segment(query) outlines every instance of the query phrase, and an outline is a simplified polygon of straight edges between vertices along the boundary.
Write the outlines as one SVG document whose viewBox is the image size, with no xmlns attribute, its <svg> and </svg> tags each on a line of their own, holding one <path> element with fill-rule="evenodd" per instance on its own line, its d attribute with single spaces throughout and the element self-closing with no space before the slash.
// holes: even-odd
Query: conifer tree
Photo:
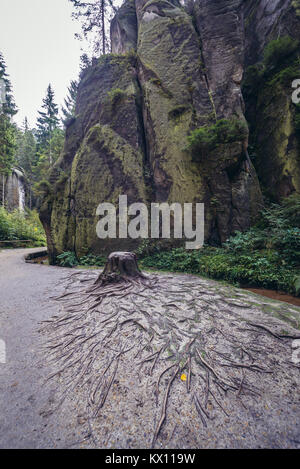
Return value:
<svg viewBox="0 0 300 469">
<path fill-rule="evenodd" d="M 0 85 L 1 89 L 0 96 L 1 94 L 0 111 L 0 165 L 1 185 L 2 186 L 1 195 L 2 205 L 5 205 L 5 180 L 7 175 L 10 174 L 15 161 L 15 156 L 16 144 L 15 140 L 16 128 L 11 122 L 11 118 L 16 114 L 17 110 L 12 93 L 12 88 L 6 69 L 5 61 L 3 56 L 0 52 Z"/>
<path fill-rule="evenodd" d="M 78 86 L 78 82 L 74 80 L 72 80 L 69 87 L 68 88 L 68 94 L 64 101 L 64 106 L 62 106 L 62 112 L 64 116 L 62 120 L 64 125 L 65 125 L 67 121 L 75 115 L 75 109 L 77 94 Z"/>
<path fill-rule="evenodd" d="M 38 151 L 43 152 L 50 144 L 49 159 L 49 164 L 52 165 L 52 155 L 50 142 L 53 135 L 54 130 L 59 126 L 58 109 L 57 105 L 54 101 L 54 92 L 50 83 L 47 89 L 46 96 L 43 100 L 42 109 L 44 110 L 38 111 L 39 116 L 37 120 Z"/>
<path fill-rule="evenodd" d="M 1 91 L 2 91 L 1 95 L 4 101 L 0 103 L 1 107 L 0 114 L 4 114 L 10 118 L 16 114 L 17 110 L 12 93 L 12 87 L 10 82 L 9 77 L 6 71 L 6 64 L 3 56 L 0 51 L 0 79 Z"/>
<path fill-rule="evenodd" d="M 102 53 L 104 56 L 109 46 L 108 36 L 106 32 L 107 24 L 106 26 L 106 21 L 110 18 L 111 14 L 117 10 L 113 4 L 113 0 L 92 0 L 88 2 L 76 0 L 70 0 L 74 7 L 74 11 L 72 15 L 76 20 L 80 20 L 82 24 L 82 36 L 78 34 L 75 36 L 80 39 L 84 38 L 89 39 L 92 43 L 94 53 L 98 55 Z"/>
</svg>

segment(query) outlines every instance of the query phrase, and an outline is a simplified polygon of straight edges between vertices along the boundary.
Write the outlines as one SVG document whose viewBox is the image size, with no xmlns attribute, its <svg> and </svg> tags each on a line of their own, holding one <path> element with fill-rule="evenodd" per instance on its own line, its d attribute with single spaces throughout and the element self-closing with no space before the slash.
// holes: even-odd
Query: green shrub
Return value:
<svg viewBox="0 0 300 469">
<path fill-rule="evenodd" d="M 299 49 L 299 41 L 292 38 L 288 36 L 285 36 L 278 39 L 271 41 L 266 47 L 264 51 L 264 62 L 267 68 L 272 66 L 276 67 L 281 64 L 295 52 Z"/>
<path fill-rule="evenodd" d="M 243 252 L 236 253 L 224 248 L 212 248 L 207 246 L 198 251 L 187 251 L 183 248 L 174 249 L 170 251 L 152 255 L 141 260 L 140 264 L 142 268 L 152 268 L 166 271 L 181 272 L 194 274 L 198 274 L 218 280 L 224 280 L 232 283 L 236 285 L 246 285 L 257 286 L 295 293 L 294 285 L 294 281 L 297 271 L 290 268 L 286 265 L 281 265 L 281 259 L 279 253 L 271 250 L 263 252 L 256 251 L 247 253 Z"/>
<path fill-rule="evenodd" d="M 45 179 L 33 185 L 33 191 L 36 197 L 40 197 L 42 198 L 47 196 L 52 193 L 52 188 L 50 182 L 47 180 Z"/>
<path fill-rule="evenodd" d="M 300 16 L 300 0 L 293 0 L 292 2 L 292 6 L 295 8 L 296 12 L 296 16 Z"/>
<path fill-rule="evenodd" d="M 68 252 L 64 252 L 57 257 L 60 266 L 65 267 L 73 267 L 78 265 L 78 261 L 75 253 L 71 251 L 66 251 Z"/>
<path fill-rule="evenodd" d="M 21 212 L 18 209 L 12 212 L 8 212 L 4 207 L 0 207 L 0 240 L 7 241 L 28 240 L 32 241 L 32 246 L 45 246 L 46 240 L 45 233 L 39 218 L 38 214 L 35 210 L 31 211 Z"/>
<path fill-rule="evenodd" d="M 278 83 L 282 85 L 290 87 L 292 81 L 299 77 L 299 58 L 296 53 L 299 48 L 299 41 L 296 40 L 288 36 L 285 36 L 268 43 L 264 50 L 264 56 L 263 61 L 248 67 L 245 72 L 243 80 L 243 93 L 245 98 L 249 100 L 250 97 L 256 97 L 260 91 L 266 84 L 273 87 Z"/>
<path fill-rule="evenodd" d="M 118 104 L 124 99 L 128 96 L 127 95 L 125 91 L 119 88 L 114 88 L 116 89 L 112 89 L 108 94 L 111 104 L 113 108 Z"/>
<path fill-rule="evenodd" d="M 300 194 L 295 193 L 287 198 L 283 199 L 280 205 L 276 204 L 272 204 L 269 208 L 264 209 L 261 214 L 261 221 L 260 226 L 269 227 L 273 229 L 288 228 L 296 227 L 300 229 Z"/>
<path fill-rule="evenodd" d="M 268 85 L 273 86 L 275 86 L 277 82 L 278 83 L 282 85 L 290 87 L 291 83 L 296 79 L 299 78 L 299 62 L 297 59 L 294 63 L 289 66 L 286 66 L 273 76 L 272 76 L 271 80 L 268 81 Z"/>
<path fill-rule="evenodd" d="M 235 142 L 242 141 L 248 136 L 248 128 L 246 123 L 235 118 L 230 120 L 226 119 L 222 119 L 210 126 L 204 126 L 194 130 L 190 134 L 187 138 L 187 148 L 192 154 L 194 158 L 203 157 L 204 153 L 210 152 L 215 149 L 221 144 L 231 143 Z"/>
<path fill-rule="evenodd" d="M 296 194 L 284 200 L 281 205 L 273 205 L 262 212 L 259 223 L 248 231 L 244 233 L 238 232 L 227 241 L 223 247 L 217 248 L 206 246 L 198 251 L 188 251 L 183 248 L 143 255 L 140 266 L 170 271 L 199 274 L 220 280 L 225 280 L 237 284 L 257 286 L 299 294 L 300 260 L 300 196 Z"/>
<path fill-rule="evenodd" d="M 227 241 L 223 246 L 218 248 L 207 246 L 200 250 L 189 251 L 183 248 L 164 250 L 160 241 L 144 240 L 136 251 L 142 268 L 152 268 L 164 271 L 182 272 L 201 275 L 219 280 L 224 280 L 237 285 L 248 285 L 284 291 L 300 295 L 299 283 L 300 279 L 300 195 L 295 194 L 282 201 L 281 205 L 272 205 L 262 211 L 260 219 L 256 226 L 244 233 L 238 232 Z M 95 266 L 104 266 L 105 258 L 89 254 L 78 260 L 74 252 L 66 252 L 59 256 L 60 265 L 71 267 L 76 265 Z"/>
<path fill-rule="evenodd" d="M 81 257 L 78 262 L 79 262 L 80 265 L 85 266 L 104 266 L 106 262 L 106 260 L 105 258 L 101 256 L 97 256 L 92 254 L 88 254 L 88 255 Z"/>
<path fill-rule="evenodd" d="M 63 267 L 72 267 L 80 265 L 83 266 L 104 266 L 106 261 L 104 257 L 91 254 L 88 254 L 78 259 L 75 252 L 71 251 L 67 251 L 57 256 L 58 262 L 59 260 L 58 264 Z"/>
</svg>

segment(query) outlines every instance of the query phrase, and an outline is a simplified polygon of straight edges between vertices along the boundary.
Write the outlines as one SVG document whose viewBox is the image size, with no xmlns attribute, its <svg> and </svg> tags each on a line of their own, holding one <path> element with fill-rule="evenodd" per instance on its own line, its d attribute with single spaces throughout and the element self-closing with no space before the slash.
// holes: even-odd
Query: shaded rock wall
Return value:
<svg viewBox="0 0 300 469">
<path fill-rule="evenodd" d="M 79 256 L 88 251 L 99 253 L 119 249 L 133 249 L 139 242 L 124 240 L 99 240 L 96 235 L 96 208 L 101 201 L 117 203 L 119 194 L 127 194 L 130 202 L 205 202 L 205 237 L 208 242 L 217 243 L 223 242 L 236 230 L 246 230 L 255 219 L 262 204 L 260 186 L 256 172 L 247 154 L 248 138 L 229 144 L 220 145 L 200 160 L 195 161 L 186 149 L 186 138 L 192 129 L 215 123 L 217 119 L 234 117 L 245 121 L 245 105 L 241 90 L 244 69 L 261 58 L 262 51 L 269 38 L 286 24 L 285 15 L 290 15 L 290 2 L 272 2 L 278 5 L 273 10 L 269 1 L 256 2 L 249 0 L 198 0 L 184 8 L 175 0 L 127 0 L 111 23 L 112 55 L 100 59 L 98 63 L 84 72 L 79 88 L 75 118 L 68 123 L 64 153 L 51 175 L 52 188 L 44 199 L 41 216 L 47 231 L 48 243 L 53 260 L 58 253 L 67 250 L 75 250 Z M 266 21 L 264 12 L 268 12 Z"/>
<path fill-rule="evenodd" d="M 54 169 L 51 177 L 52 187 L 41 208 L 41 218 L 45 227 L 52 258 L 54 259 L 57 253 L 67 250 L 75 250 L 80 256 L 90 250 L 97 251 L 101 246 L 96 234 L 96 226 L 97 222 L 96 211 L 98 205 L 103 202 L 117 203 L 119 194 L 127 194 L 129 204 L 136 202 L 146 202 L 146 186 L 144 180 L 144 142 L 140 119 L 140 92 L 135 71 L 130 58 L 125 56 L 105 58 L 86 72 L 82 79 L 78 91 L 76 118 L 71 121 L 68 126 L 63 156 Z M 130 243 L 108 240 L 106 249 L 111 250 L 130 248 Z"/>
<path fill-rule="evenodd" d="M 110 30 L 111 45 L 112 53 L 117 54 L 124 54 L 130 51 L 136 49 L 137 39 L 137 21 L 135 3 L 133 0 L 130 0 L 123 4 L 118 11 L 118 14 L 113 18 L 111 23 Z"/>
<path fill-rule="evenodd" d="M 300 150 L 299 139 L 296 135 L 294 123 L 296 108 L 292 101 L 292 81 L 300 78 L 300 69 L 299 60 L 292 55 L 283 67 L 272 70 L 261 80 L 253 83 L 252 89 L 245 92 L 246 108 L 246 116 L 250 124 L 251 132 L 250 144 L 253 149 L 253 159 L 260 181 L 265 193 L 275 201 L 279 201 L 283 197 L 287 197 L 295 191 L 300 192 Z M 259 2 L 249 0 L 243 3 L 245 22 L 245 71 L 249 66 L 262 62 L 264 49 L 269 42 L 280 37 L 289 36 L 295 40 L 300 40 L 300 19 L 295 10 L 293 1 L 285 0 L 263 0 Z M 286 78 L 280 73 L 286 69 Z M 290 67 L 294 67 L 294 73 L 289 72 Z"/>
<path fill-rule="evenodd" d="M 26 184 L 24 175 L 21 170 L 14 168 L 11 174 L 6 177 L 4 183 L 5 207 L 10 211 L 17 209 L 21 210 L 21 211 L 25 210 L 25 206 Z M 0 202 L 2 205 L 3 187 L 3 181 L 1 175 L 1 181 Z"/>
<path fill-rule="evenodd" d="M 245 66 L 251 65 L 262 59 L 265 46 L 272 40 L 287 35 L 299 39 L 300 25 L 299 19 L 293 6 L 293 0 L 247 0 L 242 3 L 242 10 L 245 21 Z"/>
</svg>

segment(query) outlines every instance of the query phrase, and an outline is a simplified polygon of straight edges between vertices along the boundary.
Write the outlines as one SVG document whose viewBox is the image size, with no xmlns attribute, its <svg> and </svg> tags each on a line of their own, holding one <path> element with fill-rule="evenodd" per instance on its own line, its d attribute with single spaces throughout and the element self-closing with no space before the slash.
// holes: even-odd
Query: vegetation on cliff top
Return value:
<svg viewBox="0 0 300 469">
<path fill-rule="evenodd" d="M 300 61 L 298 53 L 299 49 L 299 41 L 288 36 L 284 36 L 270 42 L 265 48 L 262 62 L 259 62 L 247 68 L 244 76 L 243 85 L 243 93 L 246 99 L 258 93 L 261 86 L 267 83 L 272 86 L 276 85 L 277 83 L 285 85 L 286 83 L 290 88 L 292 80 L 299 77 L 299 71 Z"/>
<path fill-rule="evenodd" d="M 214 150 L 221 144 L 226 144 L 244 140 L 248 135 L 248 128 L 246 123 L 236 118 L 231 119 L 221 119 L 211 126 L 204 126 L 193 130 L 187 138 L 187 149 L 191 151 L 193 158 L 197 159 L 204 158 L 205 154 Z"/>
</svg>

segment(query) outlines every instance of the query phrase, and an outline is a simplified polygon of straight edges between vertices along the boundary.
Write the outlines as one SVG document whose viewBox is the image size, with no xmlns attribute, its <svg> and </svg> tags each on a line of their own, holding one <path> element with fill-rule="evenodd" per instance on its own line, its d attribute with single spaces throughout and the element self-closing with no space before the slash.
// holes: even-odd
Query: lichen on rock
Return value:
<svg viewBox="0 0 300 469">
<path fill-rule="evenodd" d="M 100 202 L 116 203 L 120 194 L 128 195 L 128 202 L 205 203 L 205 241 L 214 244 L 222 243 L 237 230 L 246 230 L 255 220 L 262 206 L 261 184 L 266 185 L 279 197 L 300 190 L 299 143 L 294 136 L 295 113 L 286 87 L 279 83 L 269 89 L 267 83 L 257 97 L 254 115 L 257 122 L 254 126 L 251 114 L 251 100 L 245 103 L 241 87 L 245 69 L 263 59 L 263 51 L 267 43 L 286 31 L 289 23 L 293 38 L 300 35 L 300 22 L 289 0 L 283 2 L 230 0 L 225 2 L 217 0 L 197 0 L 184 6 L 177 0 L 126 0 L 117 13 L 111 24 L 112 53 L 101 58 L 84 72 L 79 86 L 75 117 L 68 123 L 64 151 L 55 169 L 68 174 L 64 181 L 44 199 L 41 216 L 47 233 L 49 250 L 53 262 L 57 254 L 69 249 L 80 255 L 88 251 L 96 253 L 133 249 L 139 244 L 139 240 L 99 240 L 96 235 L 96 209 Z M 187 148 L 187 138 L 195 129 L 214 125 L 221 119 L 237 119 L 246 125 L 245 111 L 250 124 L 250 143 L 255 138 L 259 148 L 258 160 L 248 151 L 248 132 L 235 142 L 221 142 L 203 158 L 195 158 Z"/>
</svg>

